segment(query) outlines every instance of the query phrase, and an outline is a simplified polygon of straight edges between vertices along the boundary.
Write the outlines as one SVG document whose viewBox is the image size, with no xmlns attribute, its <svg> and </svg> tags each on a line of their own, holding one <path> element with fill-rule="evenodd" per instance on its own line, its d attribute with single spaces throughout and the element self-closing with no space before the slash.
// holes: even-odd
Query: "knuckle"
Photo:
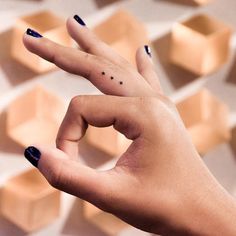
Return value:
<svg viewBox="0 0 236 236">
<path fill-rule="evenodd" d="M 149 113 L 154 109 L 156 108 L 159 102 L 159 100 L 155 97 L 139 97 L 138 100 L 138 104 L 139 110 L 143 113 L 141 114 Z"/>
<path fill-rule="evenodd" d="M 69 110 L 74 112 L 75 111 L 79 109 L 81 109 L 81 107 L 85 104 L 86 96 L 84 95 L 78 95 L 80 96 L 76 96 L 71 99 L 69 106 Z"/>
<path fill-rule="evenodd" d="M 69 108 L 73 108 L 77 106 L 79 98 L 80 97 L 76 96 L 72 98 L 69 105 Z"/>
<path fill-rule="evenodd" d="M 156 97 L 140 97 L 137 99 L 136 106 L 136 111 L 135 111 L 139 118 L 142 122 L 142 125 L 147 126 L 145 125 L 150 125 L 150 121 L 152 120 L 156 120 L 157 118 L 157 112 L 159 109 L 157 108 L 161 106 L 160 105 L 161 101 Z M 146 118 L 148 117 L 149 119 Z"/>
</svg>

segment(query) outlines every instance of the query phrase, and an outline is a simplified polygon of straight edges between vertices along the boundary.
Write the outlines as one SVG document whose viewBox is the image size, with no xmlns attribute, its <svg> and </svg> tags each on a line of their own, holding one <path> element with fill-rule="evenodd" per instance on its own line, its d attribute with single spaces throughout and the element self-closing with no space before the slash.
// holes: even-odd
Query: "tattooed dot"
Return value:
<svg viewBox="0 0 236 236">
<path fill-rule="evenodd" d="M 121 86 L 123 83 L 122 81 L 119 82 Z"/>
<path fill-rule="evenodd" d="M 115 78 L 112 76 L 109 78 L 112 80 Z"/>
<path fill-rule="evenodd" d="M 105 72 L 103 70 L 102 75 L 105 75 Z"/>
</svg>

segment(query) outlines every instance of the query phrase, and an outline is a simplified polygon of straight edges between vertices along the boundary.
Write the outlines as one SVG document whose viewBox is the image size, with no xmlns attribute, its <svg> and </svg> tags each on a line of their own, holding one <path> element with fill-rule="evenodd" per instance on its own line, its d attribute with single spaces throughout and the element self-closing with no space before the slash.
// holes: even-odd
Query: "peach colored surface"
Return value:
<svg viewBox="0 0 236 236">
<path fill-rule="evenodd" d="M 231 35 L 231 29 L 226 25 L 217 19 L 204 14 L 200 14 L 202 15 L 197 15 L 180 23 L 174 24 L 172 31 L 170 54 L 170 61 L 191 71 L 197 74 L 202 75 L 206 75 L 215 71 L 221 67 L 229 58 L 229 54 L 230 50 L 229 46 Z"/>
<path fill-rule="evenodd" d="M 76 13 L 80 15 L 91 29 L 105 21 L 120 8 L 125 8 L 142 21 L 148 32 L 148 39 L 156 43 L 153 49 L 153 58 L 164 90 L 175 102 L 179 102 L 195 94 L 202 88 L 206 88 L 223 103 L 229 107 L 229 119 L 231 127 L 235 127 L 236 123 L 236 76 L 235 72 L 236 62 L 235 52 L 236 46 L 236 39 L 234 33 L 230 45 L 230 58 L 223 66 L 210 75 L 201 77 L 191 74 L 182 68 L 169 64 L 167 58 L 170 45 L 168 38 L 173 22 L 182 22 L 197 14 L 202 13 L 211 15 L 231 26 L 236 26 L 235 6 L 235 0 L 230 0 L 226 2 L 222 0 L 212 0 L 209 4 L 199 7 L 188 5 L 180 4 L 178 0 L 133 0 L 117 1 L 104 8 L 100 8 L 101 5 L 105 6 L 108 0 L 72 0 L 68 1 L 60 0 L 56 1 L 48 0 L 37 1 L 9 0 L 0 2 L 0 112 L 0 182 L 2 186 L 13 177 L 23 173 L 33 167 L 23 158 L 22 149 L 7 136 L 6 127 L 6 117 L 4 113 L 12 102 L 39 84 L 49 91 L 58 96 L 68 104 L 72 96 L 84 94 L 95 94 L 99 93 L 90 83 L 79 77 L 71 75 L 60 70 L 54 70 L 44 74 L 38 74 L 12 58 L 11 53 L 11 41 L 13 29 L 18 19 L 26 15 L 30 15 L 43 10 L 48 10 L 61 17 L 65 18 Z M 96 225 L 98 223 L 89 220 L 84 217 L 82 209 L 83 203 L 73 197 L 63 193 L 59 218 L 47 226 L 26 235 L 35 236 L 61 235 L 80 236 L 106 236 L 109 235 Z M 222 185 L 234 196 L 236 192 L 236 158 L 233 139 L 230 143 L 224 142 L 211 148 L 204 156 L 203 160 Z M 108 161 L 95 153 L 87 155 L 81 155 L 81 162 L 99 169 L 107 169 L 113 166 L 116 159 Z M 21 236 L 25 235 L 21 228 L 16 226 L 20 221 L 13 223 L 0 215 L 0 236 Z M 129 227 L 117 234 L 124 236 L 143 236 L 148 234 Z M 113 222 L 112 218 L 105 217 L 108 222 Z M 29 192 L 24 189 L 25 194 Z M 0 200 L 3 191 L 1 191 Z"/>
<path fill-rule="evenodd" d="M 39 229 L 49 224 L 59 216 L 60 204 L 60 192 L 52 188 L 36 169 L 33 169 L 14 177 L 8 180 L 3 188 L 2 193 L 1 201 L 2 206 L 1 211 L 4 216 L 11 221 L 28 232 L 34 231 Z"/>
<path fill-rule="evenodd" d="M 130 62 L 135 65 L 135 56 L 137 48 L 144 45 L 148 44 L 147 30 L 141 21 L 130 13 L 124 10 L 118 10 L 111 16 L 94 28 L 94 31 L 98 37 L 115 49 L 115 51 L 125 58 Z"/>
<path fill-rule="evenodd" d="M 16 142 L 25 147 L 26 147 L 35 143 L 54 144 L 59 127 L 63 119 L 65 112 L 65 108 L 64 104 L 61 99 L 46 90 L 42 87 L 39 86 L 34 88 L 22 95 L 18 97 L 8 106 L 7 111 L 7 123 L 6 123 L 8 135 Z"/>
<path fill-rule="evenodd" d="M 231 137 L 231 132 L 229 122 L 229 110 L 226 104 L 220 101 L 212 94 L 206 89 L 203 89 L 181 102 L 177 103 L 177 108 L 183 121 L 191 136 L 193 142 L 197 149 L 199 153 L 203 155 L 218 145 L 225 142 L 230 141 Z"/>
<path fill-rule="evenodd" d="M 65 20 L 52 12 L 48 11 L 35 12 L 37 13 L 27 15 L 22 17 L 17 20 L 14 26 L 12 37 L 12 46 L 11 51 L 12 57 L 20 62 L 34 71 L 38 73 L 46 72 L 56 68 L 53 64 L 46 61 L 33 54 L 26 50 L 23 44 L 22 40 L 22 36 L 27 28 L 33 29 L 39 32 L 50 39 L 54 40 L 56 42 L 65 46 L 72 46 L 72 41 L 67 32 L 65 25 Z"/>
</svg>

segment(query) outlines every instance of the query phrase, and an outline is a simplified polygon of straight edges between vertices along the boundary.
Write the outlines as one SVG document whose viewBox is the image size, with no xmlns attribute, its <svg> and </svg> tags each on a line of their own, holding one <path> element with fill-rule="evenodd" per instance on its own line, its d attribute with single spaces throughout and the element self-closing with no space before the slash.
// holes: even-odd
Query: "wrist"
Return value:
<svg viewBox="0 0 236 236">
<path fill-rule="evenodd" d="M 232 236 L 236 235 L 236 228 L 235 224 L 236 220 L 236 204 L 234 200 L 226 191 L 216 184 L 218 186 L 211 187 L 201 194 L 196 193 L 194 199 L 188 202 L 186 216 L 183 222 L 184 222 L 186 231 L 190 235 L 212 236 L 213 235 L 217 236 L 218 235 Z"/>
<path fill-rule="evenodd" d="M 189 236 L 223 236 L 221 235 L 230 236 L 236 236 L 236 202 L 230 194 L 226 192 L 203 164 L 203 163 L 194 164 L 194 168 L 190 168 L 187 170 L 192 172 L 189 175 L 188 184 L 182 180 L 180 183 L 185 183 L 185 185 L 179 184 L 174 191 L 175 194 L 167 194 L 172 197 L 170 202 L 175 204 L 167 204 L 171 206 L 165 209 L 167 210 L 166 214 L 167 216 L 164 221 L 167 226 L 162 235 L 165 236 L 180 236 L 184 235 Z M 184 176 L 188 175 L 182 169 L 181 174 Z"/>
</svg>

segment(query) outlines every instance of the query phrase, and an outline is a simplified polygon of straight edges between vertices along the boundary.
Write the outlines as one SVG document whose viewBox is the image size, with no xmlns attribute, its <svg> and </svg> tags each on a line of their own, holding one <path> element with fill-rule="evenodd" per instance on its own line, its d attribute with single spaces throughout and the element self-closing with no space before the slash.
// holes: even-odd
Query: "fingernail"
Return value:
<svg viewBox="0 0 236 236">
<path fill-rule="evenodd" d="M 146 52 L 149 57 L 152 57 L 151 50 L 151 48 L 147 45 L 144 46 Z"/>
<path fill-rule="evenodd" d="M 39 38 L 44 37 L 37 32 L 29 28 L 28 28 L 26 32 L 27 34 L 31 36 L 37 38 Z"/>
<path fill-rule="evenodd" d="M 85 22 L 77 15 L 74 15 L 74 18 L 80 25 L 85 26 L 86 26 Z"/>
<path fill-rule="evenodd" d="M 41 156 L 41 155 L 40 151 L 36 148 L 32 146 L 29 146 L 29 147 L 25 149 L 24 154 L 25 158 L 34 166 L 36 167 L 38 166 L 38 162 Z"/>
</svg>

